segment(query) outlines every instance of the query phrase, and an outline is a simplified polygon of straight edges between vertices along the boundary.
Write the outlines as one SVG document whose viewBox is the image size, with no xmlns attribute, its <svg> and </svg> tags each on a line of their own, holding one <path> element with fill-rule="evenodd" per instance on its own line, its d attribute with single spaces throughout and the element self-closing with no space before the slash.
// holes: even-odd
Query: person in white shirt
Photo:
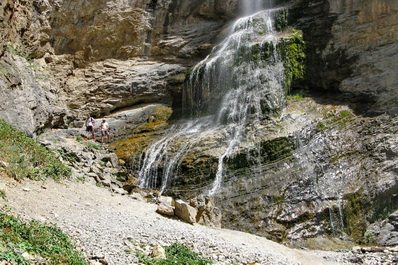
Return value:
<svg viewBox="0 0 398 265">
<path fill-rule="evenodd" d="M 111 142 L 110 141 L 109 124 L 104 120 L 103 120 L 100 126 L 101 136 L 101 142 L 103 142 L 105 134 L 107 137 L 107 142 Z"/>
<path fill-rule="evenodd" d="M 93 118 L 89 115 L 86 120 L 85 122 L 86 130 L 86 139 L 87 141 L 89 132 L 91 132 L 92 136 L 92 139 L 95 139 L 94 131 L 95 119 Z"/>
</svg>

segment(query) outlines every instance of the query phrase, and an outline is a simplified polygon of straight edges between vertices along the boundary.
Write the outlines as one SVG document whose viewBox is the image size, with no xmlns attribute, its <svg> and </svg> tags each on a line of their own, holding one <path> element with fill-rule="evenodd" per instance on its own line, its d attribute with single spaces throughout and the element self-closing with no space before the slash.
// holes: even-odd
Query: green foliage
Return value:
<svg viewBox="0 0 398 265">
<path fill-rule="evenodd" d="M 128 177 L 123 175 L 117 174 L 112 176 L 114 177 L 114 178 L 119 181 L 124 182 L 128 180 Z"/>
<path fill-rule="evenodd" d="M 372 244 L 374 243 L 374 239 L 376 236 L 373 232 L 369 231 L 366 231 L 364 235 L 365 242 L 368 244 Z"/>
<path fill-rule="evenodd" d="M 284 86 L 286 91 L 288 91 L 293 81 L 298 80 L 304 78 L 305 72 L 306 71 L 305 62 L 306 57 L 305 52 L 305 43 L 303 39 L 301 31 L 295 30 L 290 38 L 284 39 L 278 44 L 278 48 L 281 55 L 284 63 L 285 73 L 285 82 Z"/>
<path fill-rule="evenodd" d="M 86 181 L 86 180 L 85 176 L 78 176 L 77 178 L 77 182 L 78 181 L 82 183 L 85 183 Z"/>
<path fill-rule="evenodd" d="M 366 215 L 367 209 L 360 192 L 346 195 L 345 200 L 346 200 L 346 204 L 343 211 L 344 213 L 344 222 L 347 226 L 347 231 L 350 236 L 358 243 L 365 243 L 365 233 L 367 225 L 366 222 Z"/>
<path fill-rule="evenodd" d="M 78 142 L 82 142 L 84 140 L 83 137 L 79 136 L 77 137 L 76 138 L 77 143 Z"/>
<path fill-rule="evenodd" d="M 14 47 L 12 46 L 14 45 L 8 44 L 7 45 L 6 44 L 7 48 L 7 49 L 11 54 L 20 56 L 26 59 L 27 60 L 31 59 L 30 58 L 30 57 L 27 53 L 19 51 Z"/>
<path fill-rule="evenodd" d="M 327 115 L 328 120 L 329 118 L 330 123 L 336 123 L 342 125 L 344 125 L 351 120 L 349 119 L 354 116 L 352 112 L 344 110 L 343 111 L 335 112 L 337 111 L 329 112 Z"/>
<path fill-rule="evenodd" d="M 327 129 L 327 127 L 324 123 L 320 121 L 319 123 L 318 121 L 317 127 L 318 131 L 325 131 L 323 130 Z"/>
<path fill-rule="evenodd" d="M 23 258 L 20 253 L 26 252 L 34 256 L 38 256 L 46 260 L 45 264 L 63 264 L 86 265 L 86 261 L 80 252 L 76 251 L 72 243 L 71 239 L 58 228 L 53 225 L 47 226 L 35 220 L 29 222 L 25 222 L 20 219 L 4 213 L 0 213 L 0 245 L 3 246 L 0 250 L 0 259 L 6 260 L 14 264 L 31 264 Z"/>
<path fill-rule="evenodd" d="M 53 151 L 60 156 L 64 161 L 72 162 L 76 162 L 77 160 L 77 158 L 73 156 L 72 156 L 64 151 L 63 149 L 61 149 Z"/>
<path fill-rule="evenodd" d="M 52 178 L 56 180 L 63 178 L 68 178 L 71 174 L 71 170 L 60 162 L 54 155 L 53 153 L 28 136 L 12 127 L 3 120 L 0 119 L 0 153 L 2 154 L 3 160 L 10 165 L 2 170 L 8 175 L 17 179 L 22 178 L 29 178 L 35 180 L 43 180 L 47 178 Z"/>
<path fill-rule="evenodd" d="M 183 245 L 175 243 L 170 246 L 166 248 L 166 259 L 161 260 L 159 259 L 152 259 L 148 257 L 141 253 L 136 254 L 139 259 L 140 263 L 151 265 L 170 265 L 174 264 L 195 265 L 201 265 L 214 264 L 211 260 L 203 258 L 200 254 L 194 252 L 189 248 Z"/>
</svg>

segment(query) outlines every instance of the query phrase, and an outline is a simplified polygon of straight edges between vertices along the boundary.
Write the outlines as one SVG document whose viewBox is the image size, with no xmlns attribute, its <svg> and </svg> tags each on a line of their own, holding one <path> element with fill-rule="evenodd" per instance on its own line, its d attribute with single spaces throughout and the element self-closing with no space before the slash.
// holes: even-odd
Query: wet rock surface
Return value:
<svg viewBox="0 0 398 265">
<path fill-rule="evenodd" d="M 264 125 L 263 134 L 243 144 L 242 148 L 224 162 L 226 172 L 218 193 L 215 194 L 215 205 L 220 209 L 222 217 L 222 226 L 265 236 L 274 240 L 294 245 L 307 245 L 306 241 L 311 238 L 324 237 L 338 238 L 348 242 L 384 244 L 383 240 L 390 240 L 389 245 L 396 245 L 394 227 L 394 211 L 396 211 L 396 155 L 395 148 L 397 141 L 396 132 L 397 118 L 386 115 L 374 117 L 357 116 L 348 106 L 333 104 L 317 103 L 318 99 L 304 98 L 288 102 L 288 107 L 279 119 Z M 208 192 L 214 181 L 217 168 L 217 159 L 220 153 L 219 146 L 220 130 L 218 134 L 204 136 L 196 141 L 202 143 L 185 154 L 179 169 L 173 177 L 170 189 L 166 189 L 165 193 L 189 198 L 199 194 Z M 379 230 L 371 232 L 366 230 L 374 223 L 378 223 Z M 331 239 L 330 246 L 335 245 Z M 389 216 L 388 220 L 382 221 Z"/>
</svg>

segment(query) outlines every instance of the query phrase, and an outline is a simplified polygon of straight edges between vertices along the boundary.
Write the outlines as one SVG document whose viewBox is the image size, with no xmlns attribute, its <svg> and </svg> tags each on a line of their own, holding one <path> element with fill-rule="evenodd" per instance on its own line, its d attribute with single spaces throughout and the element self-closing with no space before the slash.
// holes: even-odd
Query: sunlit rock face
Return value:
<svg viewBox="0 0 398 265">
<path fill-rule="evenodd" d="M 206 55 L 217 41 L 217 37 L 231 18 L 236 15 L 237 1 L 113 1 L 97 0 L 93 1 L 51 0 L 7 1 L 0 1 L 1 29 L 0 33 L 4 44 L 0 48 L 3 55 L 1 61 L 1 103 L 0 116 L 12 124 L 31 134 L 49 127 L 65 127 L 74 120 L 79 119 L 90 113 L 96 116 L 103 115 L 122 108 L 144 103 L 164 103 L 169 105 L 178 100 L 187 69 Z"/>
<path fill-rule="evenodd" d="M 85 1 L 69 0 L 59 2 L 59 6 L 54 9 L 50 17 L 52 44 L 56 54 L 76 54 L 82 62 L 114 58 L 124 59 L 136 56 L 175 56 L 183 58 L 189 58 L 197 56 L 200 51 L 208 49 L 207 45 L 211 44 L 227 20 L 234 16 L 236 8 L 236 1 L 173 1 L 169 0 L 149 1 L 109 1 L 105 0 Z"/>
</svg>

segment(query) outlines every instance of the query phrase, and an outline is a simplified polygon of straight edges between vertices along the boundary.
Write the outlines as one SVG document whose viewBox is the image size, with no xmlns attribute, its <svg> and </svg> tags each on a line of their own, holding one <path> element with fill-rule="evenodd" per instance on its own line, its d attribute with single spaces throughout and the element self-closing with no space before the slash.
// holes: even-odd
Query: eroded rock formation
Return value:
<svg viewBox="0 0 398 265">
<path fill-rule="evenodd" d="M 0 116 L 26 132 L 32 134 L 44 128 L 67 126 L 70 122 L 90 113 L 97 116 L 109 113 L 117 109 L 143 103 L 165 103 L 171 106 L 173 98 L 178 98 L 179 90 L 188 69 L 208 52 L 227 23 L 236 13 L 237 1 L 139 1 L 78 1 L 46 0 L 8 1 L 4 0 L 0 2 L 2 48 L 1 109 Z"/>
</svg>

